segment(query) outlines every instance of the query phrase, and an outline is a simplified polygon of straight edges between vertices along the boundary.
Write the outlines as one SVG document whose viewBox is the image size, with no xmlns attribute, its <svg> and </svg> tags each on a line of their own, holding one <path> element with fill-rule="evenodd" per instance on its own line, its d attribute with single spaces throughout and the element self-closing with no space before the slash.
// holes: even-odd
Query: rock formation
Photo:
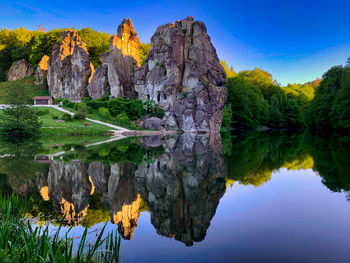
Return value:
<svg viewBox="0 0 350 263">
<path fill-rule="evenodd" d="M 102 97 L 110 93 L 112 97 L 136 98 L 137 95 L 134 89 L 133 79 L 135 71 L 140 65 L 140 58 L 138 48 L 140 42 L 130 19 L 125 18 L 118 27 L 117 34 L 111 37 L 110 46 L 110 51 L 101 55 L 101 64 L 97 69 L 88 87 L 89 96 L 93 99 Z"/>
<path fill-rule="evenodd" d="M 89 80 L 94 70 L 93 66 L 89 60 L 89 55 L 85 43 L 83 43 L 75 30 L 67 30 L 62 33 L 62 40 L 58 43 L 54 45 L 52 54 L 48 61 L 48 67 L 47 78 L 50 94 L 55 98 L 66 98 L 74 101 L 79 100 L 83 97 L 88 95 L 86 87 L 87 87 Z"/>
<path fill-rule="evenodd" d="M 33 74 L 33 66 L 25 60 L 24 59 L 20 59 L 22 60 L 15 61 L 11 66 L 8 72 L 6 77 L 7 81 L 13 81 L 27 77 Z"/>
<path fill-rule="evenodd" d="M 34 79 L 35 77 L 35 84 L 38 84 L 43 83 L 44 79 L 47 77 L 48 63 L 49 57 L 46 55 L 44 55 L 40 61 L 37 68 L 35 72 Z"/>
<path fill-rule="evenodd" d="M 168 237 L 172 237 L 188 245 L 192 245 L 194 241 L 198 242 L 204 239 L 211 220 L 215 213 L 220 199 L 225 192 L 225 182 L 226 166 L 222 152 L 220 135 L 213 136 L 205 135 L 185 134 L 179 137 L 167 137 L 163 142 L 165 153 L 150 163 L 145 161 L 139 165 L 138 169 L 135 174 L 135 187 L 149 207 L 151 215 L 151 222 L 154 226 L 158 234 Z M 154 145 L 155 138 L 153 138 L 150 143 Z M 146 137 L 146 146 L 148 145 L 147 141 L 150 137 Z"/>
<path fill-rule="evenodd" d="M 187 132 L 211 132 L 215 133 L 219 132 L 222 120 L 222 111 L 226 101 L 227 91 L 224 86 L 226 81 L 226 75 L 222 67 L 219 62 L 216 51 L 208 35 L 204 23 L 199 21 L 193 21 L 193 17 L 189 17 L 183 20 L 174 22 L 176 24 L 168 24 L 158 27 L 151 39 L 151 49 L 145 63 L 136 71 L 134 80 L 135 84 L 135 88 L 139 97 L 144 101 L 150 99 L 155 101 L 165 112 L 165 119 L 167 129 L 181 129 Z"/>
</svg>

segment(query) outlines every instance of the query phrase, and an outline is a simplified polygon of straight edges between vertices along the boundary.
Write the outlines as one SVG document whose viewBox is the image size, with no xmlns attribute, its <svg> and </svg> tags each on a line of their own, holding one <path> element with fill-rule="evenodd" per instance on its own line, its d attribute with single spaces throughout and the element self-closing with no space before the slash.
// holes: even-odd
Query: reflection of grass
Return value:
<svg viewBox="0 0 350 263">
<path fill-rule="evenodd" d="M 104 232 L 105 226 L 100 232 L 93 245 L 87 243 L 88 228 L 86 228 L 80 239 L 77 250 L 73 255 L 73 240 L 64 235 L 62 239 L 61 226 L 52 234 L 50 234 L 48 226 L 44 228 L 39 227 L 33 228 L 28 220 L 23 218 L 28 204 L 27 200 L 12 195 L 11 197 L 0 197 L 0 262 L 85 262 L 119 262 L 120 236 L 111 232 L 106 239 L 102 239 Z"/>
<path fill-rule="evenodd" d="M 7 102 L 5 98 L 8 94 L 10 90 L 11 89 L 16 86 L 22 86 L 25 91 L 26 92 L 32 96 L 48 96 L 48 90 L 44 89 L 42 84 L 38 85 L 34 85 L 34 79 L 33 77 L 29 77 L 27 78 L 21 79 L 16 81 L 6 82 L 0 82 L 0 104 L 6 104 Z"/>
</svg>

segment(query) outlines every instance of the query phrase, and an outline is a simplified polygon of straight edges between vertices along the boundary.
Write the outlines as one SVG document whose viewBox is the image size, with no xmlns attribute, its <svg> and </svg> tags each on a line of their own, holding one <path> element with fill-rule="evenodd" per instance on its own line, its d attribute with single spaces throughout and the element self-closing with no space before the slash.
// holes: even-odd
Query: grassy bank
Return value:
<svg viewBox="0 0 350 263">
<path fill-rule="evenodd" d="M 49 136 L 47 135 L 56 136 L 65 136 L 63 135 L 72 136 L 99 136 L 106 135 L 110 132 L 111 128 L 104 125 L 99 124 L 91 122 L 84 120 L 77 120 L 73 118 L 70 120 L 63 120 L 64 113 L 52 108 L 46 107 L 40 107 L 39 110 L 41 112 L 47 112 L 46 114 L 39 117 L 39 118 L 43 123 L 41 130 L 42 136 Z"/>
<path fill-rule="evenodd" d="M 14 81 L 6 82 L 0 82 L 0 104 L 7 104 L 6 98 L 8 95 L 10 90 L 14 87 L 18 86 L 23 87 L 24 92 L 32 97 L 37 96 L 48 96 L 48 90 L 44 88 L 45 87 L 41 84 L 38 85 L 34 84 L 34 77 L 28 77 L 26 78 Z"/>
<path fill-rule="evenodd" d="M 105 228 L 102 229 L 93 245 L 88 245 L 87 238 L 87 227 L 79 240 L 78 248 L 73 253 L 73 240 L 67 237 L 67 234 L 60 238 L 61 226 L 52 234 L 49 233 L 48 227 L 43 228 L 39 227 L 32 227 L 30 221 L 24 217 L 28 207 L 25 199 L 13 195 L 9 197 L 0 197 L 0 262 L 56 262 L 69 263 L 79 262 L 83 263 L 94 262 L 119 262 L 120 237 L 116 234 L 111 233 L 104 239 L 102 238 Z"/>
<path fill-rule="evenodd" d="M 53 108 L 47 107 L 41 107 L 37 109 L 39 114 L 39 119 L 42 123 L 42 127 L 40 129 L 41 135 L 44 137 L 50 137 L 54 140 L 56 140 L 52 137 L 65 136 L 94 136 L 103 137 L 102 139 L 111 135 L 111 128 L 104 125 L 99 124 L 91 122 L 84 120 L 77 120 L 73 118 L 70 120 L 63 120 L 65 114 Z M 0 128 L 1 126 L 1 119 L 0 121 Z M 1 115 L 2 110 L 0 114 Z"/>
</svg>

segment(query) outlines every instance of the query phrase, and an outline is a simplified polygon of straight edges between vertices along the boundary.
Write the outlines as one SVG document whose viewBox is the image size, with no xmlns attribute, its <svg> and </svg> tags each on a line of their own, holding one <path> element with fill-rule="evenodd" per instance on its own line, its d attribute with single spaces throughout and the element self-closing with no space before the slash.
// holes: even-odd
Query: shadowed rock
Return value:
<svg viewBox="0 0 350 263">
<path fill-rule="evenodd" d="M 189 17 L 174 24 L 168 24 L 158 27 L 151 39 L 151 49 L 145 63 L 135 72 L 135 88 L 138 93 L 139 98 L 144 101 L 150 99 L 155 101 L 165 112 L 165 119 L 167 129 L 181 129 L 187 132 L 207 132 L 218 133 L 222 122 L 222 111 L 226 101 L 227 91 L 224 86 L 226 81 L 226 75 L 222 67 L 219 62 L 216 51 L 210 40 L 205 26 L 203 22 L 193 20 L 193 17 Z"/>
<path fill-rule="evenodd" d="M 24 59 L 20 59 L 22 60 L 15 61 L 11 66 L 8 72 L 6 77 L 7 81 L 13 81 L 27 77 L 33 74 L 33 66 L 25 60 Z"/>
</svg>

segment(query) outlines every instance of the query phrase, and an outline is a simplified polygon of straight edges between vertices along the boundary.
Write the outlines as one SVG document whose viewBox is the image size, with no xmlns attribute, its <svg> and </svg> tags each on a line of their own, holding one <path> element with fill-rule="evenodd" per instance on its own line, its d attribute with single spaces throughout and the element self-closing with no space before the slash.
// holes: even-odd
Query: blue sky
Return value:
<svg viewBox="0 0 350 263">
<path fill-rule="evenodd" d="M 274 0 L 226 1 L 222 0 L 210 1 L 205 0 L 199 1 L 146 1 L 111 1 L 107 0 L 99 1 L 79 1 L 69 0 L 51 1 L 8 1 L 0 0 L 0 28 L 13 29 L 22 26 L 28 29 L 36 29 L 40 23 L 48 29 L 67 27 L 73 27 L 77 29 L 89 26 L 93 29 L 110 33 L 116 33 L 117 26 L 124 17 L 131 18 L 141 41 L 148 42 L 158 25 L 174 21 L 192 15 L 195 19 L 205 22 L 209 33 L 216 48 L 220 59 L 225 60 L 237 70 L 250 69 L 259 67 L 272 73 L 274 78 L 283 84 L 309 81 L 321 76 L 329 68 L 334 65 L 344 64 L 350 53 L 350 1 L 337 0 L 329 1 Z"/>
</svg>

